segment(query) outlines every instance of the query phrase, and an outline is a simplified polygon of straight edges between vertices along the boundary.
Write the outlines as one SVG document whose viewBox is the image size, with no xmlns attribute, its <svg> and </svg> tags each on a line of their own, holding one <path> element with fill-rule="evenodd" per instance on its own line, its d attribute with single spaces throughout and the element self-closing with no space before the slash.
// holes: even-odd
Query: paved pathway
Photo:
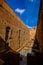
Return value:
<svg viewBox="0 0 43 65">
<path fill-rule="evenodd" d="M 20 52 L 20 54 L 23 60 L 21 62 L 20 60 L 20 65 L 27 65 L 27 53 L 31 53 L 32 52 L 32 48 L 30 48 L 26 46 L 25 45 L 25 49 L 24 47 Z"/>
</svg>

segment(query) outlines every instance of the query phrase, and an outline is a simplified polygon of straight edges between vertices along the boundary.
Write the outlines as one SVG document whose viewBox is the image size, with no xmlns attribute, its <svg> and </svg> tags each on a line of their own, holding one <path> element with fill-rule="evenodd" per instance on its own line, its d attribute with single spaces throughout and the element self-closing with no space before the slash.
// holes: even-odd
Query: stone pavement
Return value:
<svg viewBox="0 0 43 65">
<path fill-rule="evenodd" d="M 22 57 L 22 61 L 20 61 L 20 65 L 27 65 L 27 53 L 31 53 L 32 52 L 32 48 L 28 48 L 26 45 L 24 50 L 24 47 L 20 52 L 20 56 Z"/>
</svg>

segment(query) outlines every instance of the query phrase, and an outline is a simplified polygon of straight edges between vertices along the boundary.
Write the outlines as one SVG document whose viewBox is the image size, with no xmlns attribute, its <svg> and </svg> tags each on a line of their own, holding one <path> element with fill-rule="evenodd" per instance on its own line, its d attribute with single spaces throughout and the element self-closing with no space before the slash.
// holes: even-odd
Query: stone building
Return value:
<svg viewBox="0 0 43 65">
<path fill-rule="evenodd" d="M 30 39 L 30 29 L 26 27 L 26 25 L 23 22 L 22 20 L 20 20 L 20 18 L 16 14 L 4 0 L 0 0 L 0 37 L 2 37 L 3 40 L 5 41 L 7 39 L 7 41 L 6 42 L 9 43 L 9 45 L 14 51 L 16 50 L 17 51 L 24 47 L 26 44 L 28 45 L 29 42 L 29 39 Z M 43 49 L 43 0 L 41 0 L 41 6 L 40 6 L 40 11 L 39 11 L 39 20 L 38 20 L 38 26 L 37 26 L 36 37 L 39 43 L 40 49 Z M 7 32 L 6 31 L 8 30 L 8 35 L 6 35 Z M 6 28 L 10 28 L 10 30 Z M 6 36 L 9 36 L 6 38 Z M 7 29 L 7 30 L 6 29 Z M 32 33 L 33 34 L 33 33 Z M 7 38 L 8 38 L 8 39 Z M 4 46 L 4 45 L 3 45 Z M 31 47 L 31 46 L 30 47 Z"/>
<path fill-rule="evenodd" d="M 16 14 L 9 6 L 4 0 L 0 0 L 0 38 L 2 38 L 10 47 L 12 49 L 15 51 L 18 51 L 27 44 L 28 44 L 29 40 L 29 30 L 23 22 L 21 19 L 20 21 L 20 19 Z M 3 46 L 5 46 L 5 44 L 2 45 L 2 42 L 1 45 Z"/>
<path fill-rule="evenodd" d="M 41 5 L 40 3 L 41 7 L 40 5 L 39 17 L 37 29 L 36 35 L 37 41 L 38 39 L 40 49 L 43 50 L 43 0 L 41 0 Z"/>
</svg>

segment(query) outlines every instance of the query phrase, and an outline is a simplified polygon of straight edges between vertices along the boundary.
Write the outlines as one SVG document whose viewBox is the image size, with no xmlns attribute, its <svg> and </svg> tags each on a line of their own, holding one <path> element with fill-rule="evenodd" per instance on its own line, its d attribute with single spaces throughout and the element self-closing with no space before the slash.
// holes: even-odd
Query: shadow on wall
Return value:
<svg viewBox="0 0 43 65">
<path fill-rule="evenodd" d="M 39 13 L 38 23 L 37 28 L 36 34 L 36 38 L 39 43 L 40 47 L 40 49 L 43 53 L 43 0 L 41 0 Z"/>
<path fill-rule="evenodd" d="M 3 49 L 5 45 L 5 42 L 1 37 L 0 35 L 0 52 L 2 47 Z"/>
<path fill-rule="evenodd" d="M 4 64 L 2 65 L 19 65 L 20 58 L 20 54 L 16 52 L 13 51 L 8 45 L 7 49 L 5 46 L 6 42 L 0 37 L 0 51 L 1 49 L 0 54 L 0 59 L 4 61 Z M 3 52 L 3 50 L 4 50 L 4 51 Z"/>
</svg>

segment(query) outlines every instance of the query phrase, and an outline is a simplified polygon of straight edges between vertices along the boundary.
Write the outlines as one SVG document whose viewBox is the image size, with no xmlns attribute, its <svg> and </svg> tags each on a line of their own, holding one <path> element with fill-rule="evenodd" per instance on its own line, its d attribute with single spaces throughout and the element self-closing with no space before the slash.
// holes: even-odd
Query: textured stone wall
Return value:
<svg viewBox="0 0 43 65">
<path fill-rule="evenodd" d="M 0 5 L 2 5 L 4 0 L 0 0 Z"/>
<path fill-rule="evenodd" d="M 29 40 L 29 29 L 25 26 L 23 22 L 22 22 L 18 19 L 17 19 L 16 15 L 15 17 L 11 15 L 8 11 L 8 9 L 7 11 L 4 7 L 0 7 L 0 37 L 5 41 L 6 32 L 6 28 L 7 26 L 11 28 L 10 29 L 7 42 L 9 43 L 10 49 L 11 47 L 14 51 L 18 49 L 24 45 L 26 44 L 24 43 L 28 44 Z M 20 31 L 19 32 L 19 30 L 20 30 Z M 3 46 L 4 46 L 4 45 L 3 44 Z"/>
<path fill-rule="evenodd" d="M 2 5 L 0 8 L 0 35 L 5 42 L 6 31 L 6 27 L 10 27 L 10 31 L 9 31 L 7 43 L 8 41 L 10 48 L 12 48 L 15 52 L 15 50 L 19 51 L 23 49 L 27 50 L 26 51 L 32 48 L 35 37 L 36 29 L 36 27 L 32 29 L 27 28 L 25 24 L 24 24 L 22 20 L 20 20 L 20 19 L 15 13 L 8 5 L 6 2 L 2 2 L 4 3 L 0 5 Z M 3 44 L 2 46 L 4 46 Z"/>
<path fill-rule="evenodd" d="M 36 36 L 40 46 L 41 51 L 43 48 L 43 0 L 41 0 L 40 8 L 39 15 L 38 27 L 37 28 Z"/>
</svg>

